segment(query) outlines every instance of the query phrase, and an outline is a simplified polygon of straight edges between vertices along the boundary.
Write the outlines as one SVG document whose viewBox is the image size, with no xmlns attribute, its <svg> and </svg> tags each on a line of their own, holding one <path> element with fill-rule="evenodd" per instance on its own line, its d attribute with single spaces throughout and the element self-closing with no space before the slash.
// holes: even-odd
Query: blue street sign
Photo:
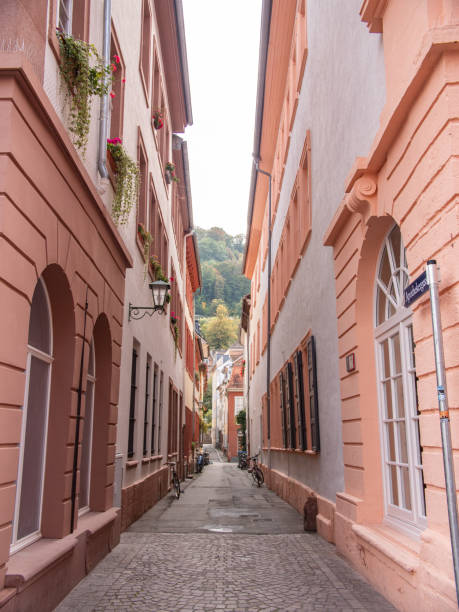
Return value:
<svg viewBox="0 0 459 612">
<path fill-rule="evenodd" d="M 423 294 L 428 291 L 429 287 L 426 276 L 425 270 L 421 275 L 416 278 L 411 284 L 406 287 L 404 291 L 405 303 L 405 307 L 409 306 L 415 301 Z"/>
</svg>

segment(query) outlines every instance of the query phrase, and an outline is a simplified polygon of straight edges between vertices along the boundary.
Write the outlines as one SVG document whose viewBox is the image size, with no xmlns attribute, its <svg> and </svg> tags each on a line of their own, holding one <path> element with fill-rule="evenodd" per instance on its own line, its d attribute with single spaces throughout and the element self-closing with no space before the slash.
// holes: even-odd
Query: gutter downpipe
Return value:
<svg viewBox="0 0 459 612">
<path fill-rule="evenodd" d="M 101 99 L 100 107 L 99 126 L 99 141 L 98 164 L 98 171 L 102 178 L 108 178 L 108 173 L 106 165 L 107 132 L 108 106 L 108 94 L 105 94 Z M 110 60 L 110 38 L 111 30 L 110 26 L 111 16 L 111 0 L 104 0 L 103 42 L 103 59 L 106 66 Z"/>
<path fill-rule="evenodd" d="M 84 359 L 86 338 L 86 327 L 88 307 L 88 284 L 86 290 L 84 317 L 83 333 L 81 355 L 80 363 L 79 380 L 77 395 L 77 405 L 76 424 L 74 442 L 73 464 L 72 471 L 71 500 L 71 516 L 70 533 L 74 533 L 75 519 L 76 497 L 79 446 L 79 438 L 80 428 L 81 412 L 83 376 Z"/>
<path fill-rule="evenodd" d="M 268 205 L 268 267 L 267 304 L 267 379 L 266 383 L 267 405 L 267 428 L 268 450 L 268 466 L 271 471 L 271 423 L 270 418 L 271 414 L 270 405 L 270 392 L 271 336 L 271 269 L 272 265 L 271 260 L 272 225 L 271 220 L 271 212 L 272 204 L 271 197 L 272 189 L 271 191 L 272 179 L 271 174 L 259 168 L 259 160 L 254 160 L 256 172 L 267 176 L 269 180 Z"/>
<path fill-rule="evenodd" d="M 250 450 L 251 446 L 250 441 L 250 368 L 250 345 L 249 341 L 250 337 L 250 316 L 248 316 L 247 329 L 247 357 L 246 364 L 247 386 L 247 415 L 246 419 L 247 437 L 247 457 L 251 456 Z"/>
<path fill-rule="evenodd" d="M 195 321 L 194 317 L 195 299 L 193 293 L 193 313 L 190 313 L 192 319 L 193 335 L 192 333 L 193 351 L 193 365 L 192 388 L 192 441 L 194 437 L 194 432 L 195 424 L 194 426 L 195 403 L 195 375 L 194 377 L 195 369 Z M 183 285 L 183 295 L 186 303 L 186 282 L 187 268 L 186 263 L 187 241 L 187 237 L 191 236 L 195 234 L 195 230 L 193 227 L 189 232 L 185 234 L 183 238 L 184 242 L 184 257 L 183 268 L 184 272 Z M 186 375 L 186 355 L 185 357 L 184 378 Z M 194 452 L 193 454 L 193 467 L 194 465 Z M 186 412 L 185 414 L 185 423 L 186 421 Z"/>
</svg>

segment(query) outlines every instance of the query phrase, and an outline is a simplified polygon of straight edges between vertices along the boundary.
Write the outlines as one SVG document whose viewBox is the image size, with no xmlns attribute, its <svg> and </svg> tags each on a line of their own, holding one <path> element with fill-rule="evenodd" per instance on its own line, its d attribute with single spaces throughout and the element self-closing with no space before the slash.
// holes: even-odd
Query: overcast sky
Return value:
<svg viewBox="0 0 459 612">
<path fill-rule="evenodd" d="M 196 226 L 207 228 L 218 226 L 233 235 L 246 232 L 247 212 L 251 171 L 257 79 L 261 8 L 261 0 L 183 0 L 188 61 L 193 117 L 193 126 L 187 128 L 185 138 L 188 143 L 194 222 Z"/>
</svg>

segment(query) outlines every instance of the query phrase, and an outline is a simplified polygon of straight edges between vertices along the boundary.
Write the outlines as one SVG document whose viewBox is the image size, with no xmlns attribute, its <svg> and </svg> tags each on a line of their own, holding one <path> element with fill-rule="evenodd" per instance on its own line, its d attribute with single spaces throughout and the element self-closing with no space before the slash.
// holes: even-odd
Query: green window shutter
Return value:
<svg viewBox="0 0 459 612">
<path fill-rule="evenodd" d="M 300 448 L 305 451 L 307 448 L 306 421 L 305 416 L 304 390 L 303 369 L 303 362 L 301 349 L 295 354 L 295 369 L 297 385 L 298 408 L 299 422 L 299 434 Z"/>
<path fill-rule="evenodd" d="M 282 371 L 279 376 L 280 405 L 281 413 L 282 435 L 283 443 L 283 447 L 287 449 L 287 423 L 285 401 L 285 383 Z"/>
<path fill-rule="evenodd" d="M 307 343 L 307 354 L 309 386 L 309 404 L 311 427 L 312 450 L 318 452 L 320 451 L 320 442 L 319 421 L 318 402 L 317 381 L 316 358 L 316 349 L 314 336 L 311 336 Z"/>
<path fill-rule="evenodd" d="M 293 375 L 293 371 L 291 362 L 289 361 L 287 364 L 288 390 L 288 394 L 289 398 L 288 405 L 290 417 L 290 445 L 292 449 L 296 449 L 296 437 L 295 414 L 294 398 Z"/>
</svg>

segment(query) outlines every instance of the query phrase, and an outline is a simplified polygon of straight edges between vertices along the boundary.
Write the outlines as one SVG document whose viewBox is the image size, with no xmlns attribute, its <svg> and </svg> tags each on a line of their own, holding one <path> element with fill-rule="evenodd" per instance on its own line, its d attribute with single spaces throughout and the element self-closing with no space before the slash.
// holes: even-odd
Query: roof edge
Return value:
<svg viewBox="0 0 459 612">
<path fill-rule="evenodd" d="M 180 58 L 182 81 L 186 112 L 187 124 L 191 126 L 193 123 L 193 119 L 191 101 L 191 96 L 186 45 L 185 30 L 183 8 L 182 0 L 174 0 L 174 9 L 176 24 Z"/>
<path fill-rule="evenodd" d="M 261 20 L 258 77 L 256 107 L 254 137 L 253 154 L 254 158 L 259 158 L 260 150 L 263 119 L 266 73 L 269 43 L 270 30 L 272 7 L 272 0 L 263 0 Z M 242 265 L 242 271 L 245 271 L 250 239 L 250 230 L 252 222 L 257 176 L 255 165 L 252 170 L 248 208 L 247 223 L 246 242 L 244 255 Z"/>
</svg>

